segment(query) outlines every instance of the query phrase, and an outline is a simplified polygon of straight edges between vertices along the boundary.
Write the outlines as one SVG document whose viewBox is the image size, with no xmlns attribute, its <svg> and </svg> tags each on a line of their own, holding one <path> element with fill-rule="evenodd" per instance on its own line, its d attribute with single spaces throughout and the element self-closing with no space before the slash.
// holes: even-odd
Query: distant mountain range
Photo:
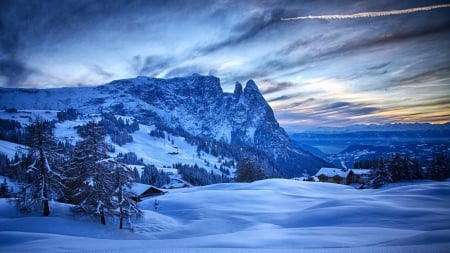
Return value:
<svg viewBox="0 0 450 253">
<path fill-rule="evenodd" d="M 370 160 L 374 158 L 387 157 L 396 154 L 417 158 L 423 165 L 427 165 L 436 154 L 443 154 L 450 155 L 450 123 L 442 124 L 429 124 L 418 123 L 414 124 L 396 124 L 374 125 L 358 125 L 339 128 L 319 128 L 307 130 L 300 133 L 290 133 L 294 145 L 303 148 L 331 163 L 338 167 L 345 167 L 352 168 L 354 162 L 360 160 Z"/>
<path fill-rule="evenodd" d="M 321 133 L 325 134 L 338 133 L 344 133 L 367 132 L 391 132 L 430 131 L 450 131 L 450 122 L 443 124 L 417 123 L 397 123 L 379 124 L 357 125 L 352 125 L 344 127 L 313 127 L 315 128 L 305 127 L 302 131 L 292 132 L 289 134 L 306 133 Z"/>
<path fill-rule="evenodd" d="M 417 144 L 438 143 L 450 143 L 450 123 L 442 124 L 437 124 L 418 123 L 414 124 L 396 124 L 374 125 L 357 125 L 339 128 L 326 127 L 307 130 L 301 132 L 289 134 L 296 146 L 306 145 L 311 146 L 327 154 L 336 154 L 342 151 L 352 145 L 363 145 L 384 146 Z"/>
<path fill-rule="evenodd" d="M 212 141 L 228 145 L 227 149 L 239 150 L 242 155 L 252 156 L 265 166 L 267 174 L 277 176 L 290 177 L 299 176 L 304 172 L 315 173 L 319 168 L 330 164 L 299 147 L 292 146 L 290 138 L 276 120 L 272 110 L 261 94 L 255 82 L 251 80 L 246 83 L 245 88 L 237 82 L 233 93 L 226 93 L 222 91 L 219 79 L 213 76 L 191 75 L 193 76 L 168 79 L 161 79 L 145 77 L 117 80 L 104 85 L 93 87 L 76 87 L 45 89 L 22 89 L 0 88 L 0 107 L 4 108 L 52 110 L 63 111 L 72 108 L 85 115 L 106 112 L 116 115 L 133 117 L 143 124 L 174 133 L 179 136 L 200 138 L 205 142 Z"/>
</svg>

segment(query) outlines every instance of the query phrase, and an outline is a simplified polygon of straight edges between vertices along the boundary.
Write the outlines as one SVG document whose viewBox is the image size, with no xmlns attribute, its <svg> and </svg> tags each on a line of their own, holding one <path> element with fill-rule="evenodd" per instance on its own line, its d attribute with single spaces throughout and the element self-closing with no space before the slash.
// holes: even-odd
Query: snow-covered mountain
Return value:
<svg viewBox="0 0 450 253">
<path fill-rule="evenodd" d="M 327 163 L 308 152 L 292 146 L 289 137 L 276 120 L 272 110 L 263 97 L 254 81 L 248 81 L 245 88 L 238 82 L 233 93 L 224 93 L 220 85 L 220 80 L 213 76 L 194 75 L 188 77 L 165 79 L 142 77 L 114 81 L 104 85 L 93 87 L 80 87 L 45 89 L 0 89 L 0 107 L 7 108 L 52 110 L 63 111 L 73 107 L 81 114 L 99 113 L 107 111 L 116 115 L 131 116 L 139 120 L 140 124 L 151 125 L 176 133 L 182 136 L 193 136 L 224 143 L 238 149 L 243 153 L 258 156 L 270 169 L 286 177 L 300 176 L 305 170 L 312 174 Z"/>
</svg>

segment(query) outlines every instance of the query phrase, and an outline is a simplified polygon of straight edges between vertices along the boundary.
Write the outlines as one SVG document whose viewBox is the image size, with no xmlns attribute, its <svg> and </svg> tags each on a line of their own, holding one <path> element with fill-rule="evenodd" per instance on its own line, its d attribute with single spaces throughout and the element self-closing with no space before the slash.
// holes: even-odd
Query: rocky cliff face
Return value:
<svg viewBox="0 0 450 253">
<path fill-rule="evenodd" d="M 22 89 L 0 89 L 0 107 L 14 107 L 18 109 L 43 109 L 64 110 L 72 107 L 83 113 L 93 113 L 107 110 L 119 115 L 131 115 L 146 123 L 161 125 L 175 129 L 181 129 L 191 135 L 211 140 L 219 141 L 244 148 L 249 147 L 259 150 L 271 158 L 275 166 L 284 177 L 300 176 L 305 170 L 312 174 L 321 167 L 327 165 L 324 161 L 301 149 L 294 149 L 291 145 L 288 135 L 279 125 L 275 118 L 272 110 L 263 97 L 254 81 L 250 80 L 246 84 L 244 89 L 241 83 L 236 83 L 234 93 L 224 93 L 220 85 L 220 80 L 213 76 L 193 75 L 189 77 L 166 79 L 161 79 L 142 77 L 114 81 L 103 86 L 38 90 Z"/>
</svg>

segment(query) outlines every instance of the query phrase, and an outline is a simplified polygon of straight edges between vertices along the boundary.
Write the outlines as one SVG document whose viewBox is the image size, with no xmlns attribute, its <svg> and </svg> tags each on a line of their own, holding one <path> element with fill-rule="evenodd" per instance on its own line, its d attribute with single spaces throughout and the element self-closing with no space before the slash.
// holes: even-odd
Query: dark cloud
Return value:
<svg viewBox="0 0 450 253">
<path fill-rule="evenodd" d="M 292 96 L 288 96 L 284 95 L 286 96 L 282 96 L 270 99 L 266 102 L 268 102 L 271 103 L 269 102 L 283 101 L 287 100 L 291 98 L 292 98 Z"/>
<path fill-rule="evenodd" d="M 280 8 L 276 8 L 272 9 L 269 9 L 253 15 L 250 17 L 238 23 L 232 28 L 231 35 L 220 42 L 213 44 L 211 44 L 199 50 L 201 53 L 206 54 L 214 52 L 226 47 L 230 47 L 246 42 L 250 41 L 259 35 L 264 31 L 268 30 L 268 28 L 282 22 L 280 19 L 294 11 Z"/>
<path fill-rule="evenodd" d="M 210 70 L 206 70 L 205 71 L 204 66 L 194 65 L 187 65 L 189 66 L 176 67 L 170 70 L 165 76 L 166 77 L 173 77 L 186 76 L 190 75 L 194 73 L 201 74 L 206 74 L 211 72 Z"/>
<path fill-rule="evenodd" d="M 277 82 L 265 80 L 263 80 L 269 83 L 270 84 L 266 86 L 268 87 L 261 87 L 260 89 L 261 93 L 266 94 L 274 93 L 277 92 L 285 90 L 291 88 L 295 86 L 295 84 L 290 82 Z"/>
<path fill-rule="evenodd" d="M 419 72 L 416 72 L 412 75 L 394 80 L 391 85 L 398 86 L 406 85 L 411 84 L 420 84 L 433 82 L 437 81 L 441 81 L 444 79 L 448 81 L 450 80 L 450 62 L 446 62 L 442 64 L 435 66 L 430 66 L 426 69 Z"/>
<path fill-rule="evenodd" d="M 376 47 L 386 47 L 392 44 L 400 43 L 406 41 L 444 33 L 450 32 L 450 18 L 441 23 L 434 23 L 411 28 L 396 28 L 399 30 L 388 33 L 378 33 L 370 34 L 368 38 L 354 38 L 336 46 L 327 47 L 335 38 L 331 37 L 319 36 L 308 39 L 301 38 L 291 43 L 274 55 L 270 53 L 265 57 L 266 61 L 262 62 L 258 68 L 263 69 L 269 69 L 275 71 L 285 70 L 310 65 L 313 63 L 335 58 L 341 58 L 354 53 L 366 53 L 368 49 Z M 298 49 L 302 45 L 307 45 L 315 43 L 315 46 L 324 45 L 317 48 L 309 48 L 303 57 L 298 56 L 294 58 L 284 57 L 277 57 L 278 53 L 288 53 Z M 448 49 L 443 49 L 448 53 Z"/>
<path fill-rule="evenodd" d="M 302 37 L 290 43 L 282 48 L 276 52 L 277 55 L 281 54 L 282 55 L 286 55 L 298 50 L 299 49 L 304 49 L 311 45 L 315 42 L 324 40 L 324 35 L 320 34 L 318 34 L 312 37 Z"/>
<path fill-rule="evenodd" d="M 286 109 L 291 109 L 296 108 L 298 107 L 307 105 L 312 103 L 317 99 L 312 98 L 308 98 L 308 99 L 298 102 L 292 103 L 286 106 Z"/>
<path fill-rule="evenodd" d="M 156 76 L 160 74 L 165 70 L 172 64 L 173 64 L 174 60 L 167 57 L 150 56 L 144 57 L 137 55 L 132 58 L 130 62 L 131 67 L 133 72 L 137 75 L 142 76 Z"/>
<path fill-rule="evenodd" d="M 56 0 L 35 1 L 29 0 L 1 0 L 0 5 L 0 77 L 10 86 L 21 86 L 33 71 L 28 66 L 28 56 L 29 52 L 45 54 L 63 45 L 77 45 L 77 41 L 91 37 L 93 45 L 98 42 L 94 41 L 99 36 L 120 36 L 119 40 L 132 30 L 138 31 L 151 24 L 151 20 L 163 21 L 172 17 L 179 19 L 181 13 L 191 13 L 197 10 L 207 9 L 205 4 L 200 1 L 189 2 L 185 1 L 156 1 L 135 0 L 131 1 L 125 0 L 112 1 L 84 0 L 66 0 L 62 1 Z M 164 66 L 163 62 L 153 57 L 142 59 L 141 68 L 137 74 L 153 75 L 161 71 Z M 111 74 L 104 71 L 98 66 L 93 66 L 89 68 L 97 74 L 107 77 Z M 81 47 L 80 55 L 84 54 Z"/>
<path fill-rule="evenodd" d="M 3 1 L 0 6 L 0 55 L 0 77 L 3 77 L 5 81 L 4 85 L 9 86 L 14 86 L 26 80 L 31 72 L 31 70 L 27 68 L 25 63 L 20 58 L 18 54 L 20 49 L 21 42 L 20 37 L 20 27 L 16 26 L 12 18 L 11 17 L 12 13 L 16 12 L 16 9 L 12 7 L 10 1 Z"/>
<path fill-rule="evenodd" d="M 390 64 L 388 61 L 387 63 L 383 63 L 367 67 L 367 70 L 371 71 L 383 69 L 384 68 Z"/>
<path fill-rule="evenodd" d="M 11 58 L 7 58 L 7 59 L 0 60 L 0 77 L 6 78 L 5 79 L 6 83 L 5 84 L 6 86 L 13 87 L 23 83 L 23 82 L 27 80 L 28 76 L 32 73 L 32 70 L 28 69 L 25 65 L 25 64 L 15 59 Z"/>
<path fill-rule="evenodd" d="M 107 71 L 98 65 L 95 64 L 95 65 L 90 66 L 90 69 L 95 73 L 100 76 L 102 76 L 106 78 L 110 78 L 114 76 L 114 74 L 110 72 Z"/>
<path fill-rule="evenodd" d="M 379 111 L 379 108 L 369 106 L 365 104 L 359 103 L 344 102 L 338 101 L 340 102 L 335 102 L 327 104 L 318 104 L 313 108 L 315 116 L 322 117 L 332 117 L 330 116 L 346 117 L 346 118 L 354 116 L 359 116 L 372 114 Z"/>
</svg>

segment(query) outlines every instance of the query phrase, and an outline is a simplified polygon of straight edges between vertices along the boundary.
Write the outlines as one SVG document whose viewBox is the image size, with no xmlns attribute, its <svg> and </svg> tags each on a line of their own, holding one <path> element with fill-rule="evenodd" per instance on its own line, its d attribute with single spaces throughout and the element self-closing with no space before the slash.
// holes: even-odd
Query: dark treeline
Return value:
<svg viewBox="0 0 450 253">
<path fill-rule="evenodd" d="M 424 165 L 420 164 L 418 160 L 414 157 L 402 156 L 398 154 L 394 154 L 390 157 L 386 158 L 374 158 L 370 160 L 362 160 L 354 162 L 354 169 L 372 169 L 371 181 L 371 185 L 376 188 L 388 183 L 397 182 L 403 180 L 425 179 L 440 180 L 444 180 L 450 177 L 450 157 L 445 154 L 435 154 L 432 160 L 428 164 Z"/>
<path fill-rule="evenodd" d="M 201 186 L 220 183 L 227 183 L 232 182 L 230 178 L 224 174 L 220 175 L 214 174 L 213 171 L 208 172 L 206 169 L 202 168 L 197 165 L 192 165 L 177 163 L 172 166 L 179 171 L 177 172 L 182 176 L 184 180 L 192 184 L 192 185 Z"/>
<path fill-rule="evenodd" d="M 26 138 L 24 129 L 20 123 L 20 122 L 14 120 L 0 119 L 0 140 L 4 140 L 24 145 L 26 144 Z"/>
<path fill-rule="evenodd" d="M 137 120 L 133 118 L 129 119 L 121 117 L 117 117 L 110 113 L 103 112 L 101 121 L 98 123 L 105 128 L 106 133 L 110 136 L 112 141 L 120 146 L 121 146 L 129 142 L 133 142 L 133 137 L 132 139 L 131 133 L 139 130 L 139 124 Z"/>
</svg>

